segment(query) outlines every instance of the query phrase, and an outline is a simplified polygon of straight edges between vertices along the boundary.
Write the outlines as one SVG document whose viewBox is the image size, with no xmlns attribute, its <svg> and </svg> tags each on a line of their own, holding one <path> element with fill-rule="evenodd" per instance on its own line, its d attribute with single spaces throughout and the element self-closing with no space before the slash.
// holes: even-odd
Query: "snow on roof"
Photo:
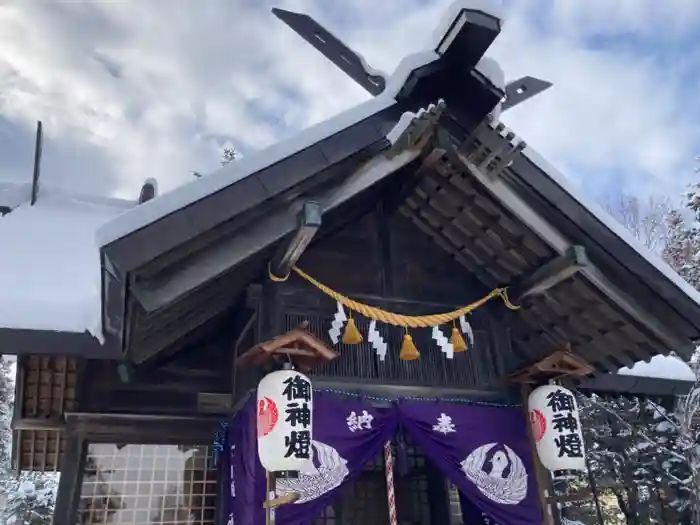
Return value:
<svg viewBox="0 0 700 525">
<path fill-rule="evenodd" d="M 641 361 L 636 363 L 632 368 L 624 367 L 619 369 L 618 374 L 632 376 L 685 381 L 695 381 L 696 377 L 690 366 L 677 357 L 671 356 L 656 355 L 648 362 Z"/>
<path fill-rule="evenodd" d="M 317 124 L 283 141 L 231 163 L 211 174 L 197 179 L 168 193 L 162 195 L 105 224 L 97 233 L 97 241 L 100 246 L 106 245 L 188 205 L 204 198 L 248 176 L 282 160 L 393 105 L 396 97 L 412 71 L 440 59 L 433 44 L 426 50 L 408 56 L 402 59 L 391 76 L 387 79 L 386 88 L 381 94 L 330 119 Z M 439 43 L 452 26 L 463 8 L 480 10 L 492 14 L 496 12 L 490 0 L 456 0 L 450 7 L 433 36 L 433 41 Z M 492 64 L 481 64 L 483 74 L 490 78 L 494 69 Z"/>
<path fill-rule="evenodd" d="M 0 208 L 8 208 L 13 209 L 21 204 L 21 203 L 30 201 L 31 195 L 31 191 L 32 183 L 0 182 Z"/>
<path fill-rule="evenodd" d="M 135 203 L 114 199 L 70 196 L 57 191 L 43 190 L 34 206 L 24 203 L 0 219 L 0 245 L 4 248 L 0 259 L 0 327 L 5 328 L 79 332 L 88 331 L 101 340 L 101 280 L 99 250 L 94 239 L 97 228 L 109 220 L 127 211 Z"/>
<path fill-rule="evenodd" d="M 278 162 L 389 107 L 395 103 L 394 97 L 416 64 L 424 65 L 438 58 L 436 54 L 432 53 L 409 57 L 403 60 L 394 74 L 388 80 L 386 90 L 378 96 L 348 110 L 328 120 L 319 123 L 291 137 L 229 164 L 213 173 L 197 179 L 147 202 L 101 227 L 97 235 L 98 244 L 104 246 L 165 216 L 221 190 L 246 177 Z"/>
<path fill-rule="evenodd" d="M 634 250 L 650 264 L 654 267 L 681 291 L 697 304 L 700 305 L 700 293 L 690 285 L 657 255 L 653 253 L 638 240 L 624 226 L 591 200 L 583 196 L 582 192 L 575 188 L 564 175 L 532 148 L 528 146 L 523 150 L 523 154 L 527 159 L 544 172 L 568 194 L 591 213 L 615 235 Z"/>
</svg>

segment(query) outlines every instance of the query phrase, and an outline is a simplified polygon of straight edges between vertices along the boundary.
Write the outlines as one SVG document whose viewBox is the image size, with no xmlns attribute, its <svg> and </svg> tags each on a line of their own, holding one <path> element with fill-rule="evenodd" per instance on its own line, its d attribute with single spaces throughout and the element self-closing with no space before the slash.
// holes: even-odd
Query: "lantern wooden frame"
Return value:
<svg viewBox="0 0 700 525">
<path fill-rule="evenodd" d="M 573 352 L 569 343 L 565 346 L 555 350 L 548 356 L 535 363 L 517 371 L 510 376 L 510 381 L 514 383 L 538 384 L 546 380 L 556 380 L 568 377 L 584 377 L 589 375 L 595 371 L 594 367 L 584 359 Z"/>
<path fill-rule="evenodd" d="M 307 321 L 297 328 L 268 340 L 257 344 L 238 357 L 236 361 L 236 366 L 263 366 L 271 364 L 280 365 L 287 362 L 291 362 L 297 370 L 303 373 L 307 373 L 321 364 L 337 358 L 339 354 L 320 339 L 306 330 L 308 323 Z"/>
</svg>

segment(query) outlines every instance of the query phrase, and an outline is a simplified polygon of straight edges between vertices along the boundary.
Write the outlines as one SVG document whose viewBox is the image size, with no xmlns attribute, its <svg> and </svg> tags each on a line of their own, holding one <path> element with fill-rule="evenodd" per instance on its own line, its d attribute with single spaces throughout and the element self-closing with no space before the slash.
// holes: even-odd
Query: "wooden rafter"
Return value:
<svg viewBox="0 0 700 525">
<path fill-rule="evenodd" d="M 533 296 L 542 294 L 562 282 L 568 279 L 581 270 L 589 266 L 589 260 L 586 254 L 586 250 L 583 246 L 575 245 L 567 249 L 564 254 L 549 261 L 529 275 L 520 280 L 515 286 L 511 287 L 510 295 L 514 301 L 518 303 L 528 296 Z"/>
</svg>

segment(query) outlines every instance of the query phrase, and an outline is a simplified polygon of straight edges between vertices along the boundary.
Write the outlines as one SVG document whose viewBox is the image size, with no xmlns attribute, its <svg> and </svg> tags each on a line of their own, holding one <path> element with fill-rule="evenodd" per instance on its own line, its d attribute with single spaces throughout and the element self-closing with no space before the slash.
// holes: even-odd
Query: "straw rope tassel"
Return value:
<svg viewBox="0 0 700 525">
<path fill-rule="evenodd" d="M 393 470 L 393 456 L 391 446 L 391 442 L 387 441 L 384 446 L 385 466 L 386 484 L 388 500 L 389 520 L 390 525 L 397 525 L 397 514 L 395 496 Z"/>
<path fill-rule="evenodd" d="M 363 339 L 361 334 L 358 329 L 352 316 L 350 313 L 342 339 L 343 344 L 349 345 L 353 345 L 362 343 Z"/>
<path fill-rule="evenodd" d="M 455 353 L 460 352 L 465 352 L 467 349 L 467 344 L 464 339 L 461 333 L 457 327 L 454 320 L 453 325 L 451 337 L 450 339 Z"/>
<path fill-rule="evenodd" d="M 404 337 L 399 356 L 400 360 L 408 361 L 413 360 L 419 360 L 420 354 L 411 336 L 406 327 Z"/>
</svg>

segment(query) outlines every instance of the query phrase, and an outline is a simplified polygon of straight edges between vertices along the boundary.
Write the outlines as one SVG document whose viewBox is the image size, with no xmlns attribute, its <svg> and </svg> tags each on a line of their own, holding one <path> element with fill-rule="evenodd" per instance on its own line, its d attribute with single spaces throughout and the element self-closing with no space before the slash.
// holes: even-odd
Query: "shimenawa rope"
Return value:
<svg viewBox="0 0 700 525">
<path fill-rule="evenodd" d="M 520 306 L 512 304 L 508 297 L 507 288 L 496 288 L 484 297 L 470 304 L 451 312 L 419 316 L 410 316 L 391 312 L 355 301 L 343 295 L 320 282 L 296 266 L 292 266 L 292 270 L 322 292 L 349 309 L 367 318 L 398 327 L 419 328 L 431 327 L 451 322 L 481 306 L 495 297 L 500 297 L 507 308 L 511 310 L 519 310 Z M 269 278 L 276 282 L 286 281 L 289 276 L 281 277 L 276 276 L 269 270 Z"/>
</svg>

